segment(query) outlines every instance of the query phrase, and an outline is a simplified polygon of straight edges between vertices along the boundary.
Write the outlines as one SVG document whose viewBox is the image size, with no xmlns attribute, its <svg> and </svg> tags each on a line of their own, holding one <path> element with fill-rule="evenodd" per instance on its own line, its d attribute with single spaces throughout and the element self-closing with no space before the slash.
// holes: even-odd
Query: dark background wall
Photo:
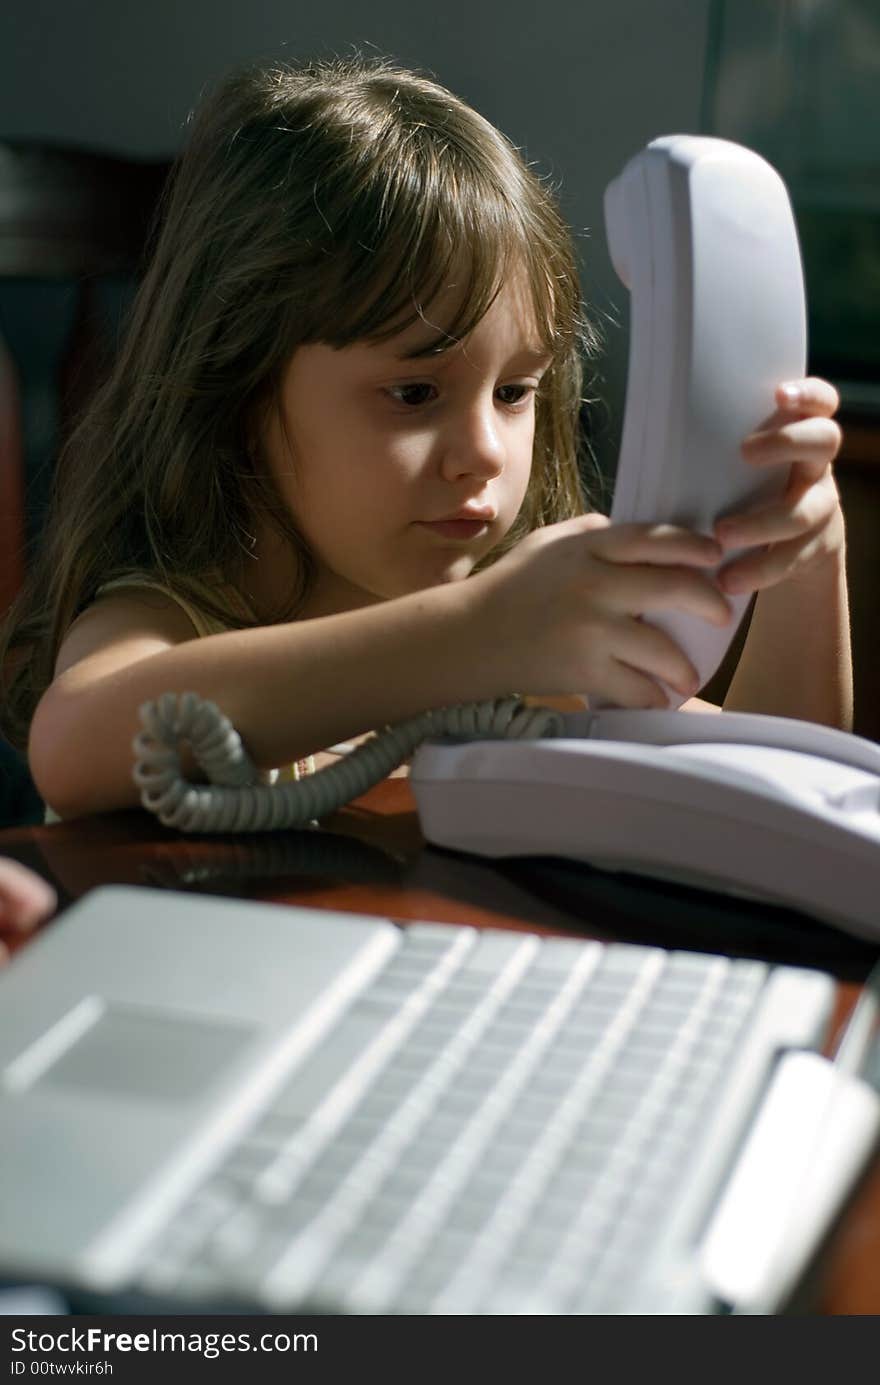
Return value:
<svg viewBox="0 0 880 1385">
<path fill-rule="evenodd" d="M 399 0 L 157 0 L 144 5 L 113 0 L 5 0 L 0 7 L 0 138 L 56 141 L 148 159 L 174 154 L 184 138 L 187 117 L 207 82 L 245 61 L 374 51 L 433 73 L 503 129 L 555 186 L 580 248 L 584 294 L 606 338 L 591 413 L 599 462 L 613 471 L 624 396 L 628 303 L 604 249 L 602 191 L 631 155 L 663 132 L 709 131 L 750 144 L 776 163 L 792 191 L 804 253 L 810 311 L 811 368 L 837 383 L 844 400 L 845 448 L 839 469 L 848 521 L 860 730 L 880 738 L 880 647 L 876 639 L 877 594 L 880 590 L 880 443 L 880 0 L 445 0 L 435 5 Z"/>
<path fill-rule="evenodd" d="M 603 323 L 607 346 L 596 391 L 608 407 L 598 411 L 599 447 L 613 453 L 624 379 L 626 295 L 618 284 L 605 252 L 602 218 L 602 190 L 630 155 L 656 134 L 698 130 L 711 0 L 481 0 L 446 0 L 434 6 L 405 0 L 309 0 L 154 0 L 148 4 L 128 4 L 123 0 L 6 0 L 0 11 L 0 136 L 70 141 L 89 147 L 150 157 L 174 153 L 183 138 L 186 117 L 206 82 L 245 60 L 378 51 L 403 63 L 426 68 L 502 128 L 558 187 L 564 210 L 579 239 L 585 295 Z"/>
</svg>

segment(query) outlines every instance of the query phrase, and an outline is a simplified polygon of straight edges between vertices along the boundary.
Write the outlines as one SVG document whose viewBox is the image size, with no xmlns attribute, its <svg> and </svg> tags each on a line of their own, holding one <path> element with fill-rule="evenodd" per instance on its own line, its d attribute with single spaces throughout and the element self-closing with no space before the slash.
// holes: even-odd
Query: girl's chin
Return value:
<svg viewBox="0 0 880 1385">
<path fill-rule="evenodd" d="M 421 587 L 447 584 L 461 581 L 471 575 L 476 564 L 476 559 L 466 555 L 460 555 L 453 559 L 448 559 L 444 562 L 426 567 L 424 580 L 420 583 Z"/>
</svg>

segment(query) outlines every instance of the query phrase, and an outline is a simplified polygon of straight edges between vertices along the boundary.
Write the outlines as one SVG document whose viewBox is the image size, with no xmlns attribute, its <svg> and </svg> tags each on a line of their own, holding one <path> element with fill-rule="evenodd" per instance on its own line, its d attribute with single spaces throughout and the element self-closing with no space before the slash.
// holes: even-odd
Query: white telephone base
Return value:
<svg viewBox="0 0 880 1385">
<path fill-rule="evenodd" d="M 741 457 L 740 442 L 773 415 L 777 385 L 806 374 L 806 313 L 803 275 L 795 221 L 786 187 L 770 163 L 741 145 L 713 138 L 677 134 L 654 140 L 629 162 L 604 193 L 608 249 L 616 271 L 631 294 L 630 337 L 625 415 L 611 511 L 612 522 L 676 523 L 709 534 L 718 516 L 777 493 L 787 481 L 784 468 L 756 471 Z M 731 599 L 736 619 L 722 629 L 680 611 L 650 617 L 688 653 L 704 685 L 719 667 L 750 599 L 749 593 Z M 683 697 L 667 687 L 670 706 L 679 706 Z"/>
<path fill-rule="evenodd" d="M 427 742 L 415 754 L 410 777 L 425 838 L 433 844 L 489 857 L 558 856 L 598 866 L 758 898 L 793 908 L 860 937 L 880 941 L 880 747 L 856 736 L 794 720 L 753 715 L 612 710 L 568 716 L 563 738 L 531 741 Z"/>
</svg>

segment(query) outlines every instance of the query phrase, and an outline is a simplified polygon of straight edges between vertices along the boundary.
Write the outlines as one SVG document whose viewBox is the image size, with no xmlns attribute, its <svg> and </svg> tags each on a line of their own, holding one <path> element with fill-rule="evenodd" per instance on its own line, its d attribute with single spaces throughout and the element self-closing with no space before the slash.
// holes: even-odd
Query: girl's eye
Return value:
<svg viewBox="0 0 880 1385">
<path fill-rule="evenodd" d="M 436 396 L 436 387 L 432 384 L 425 382 L 414 382 L 390 387 L 388 391 L 394 401 L 413 408 L 418 407 L 432 401 Z"/>
<path fill-rule="evenodd" d="M 533 385 L 523 384 L 509 384 L 499 387 L 496 391 L 496 395 L 504 405 L 513 406 L 523 403 L 535 392 Z"/>
</svg>

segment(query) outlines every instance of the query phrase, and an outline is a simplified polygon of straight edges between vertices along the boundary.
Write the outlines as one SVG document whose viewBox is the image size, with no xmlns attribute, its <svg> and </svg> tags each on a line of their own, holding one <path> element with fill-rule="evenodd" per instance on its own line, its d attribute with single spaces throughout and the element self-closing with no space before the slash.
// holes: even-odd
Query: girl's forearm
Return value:
<svg viewBox="0 0 880 1385">
<path fill-rule="evenodd" d="M 831 556 L 826 565 L 811 570 L 803 578 L 764 590 L 757 599 L 743 652 L 723 705 L 725 709 L 783 715 L 851 729 L 853 712 L 852 670 L 845 556 L 842 551 Z"/>
<path fill-rule="evenodd" d="M 433 707 L 505 693 L 504 674 L 482 645 L 472 613 L 478 583 L 468 582 L 434 588 L 354 612 L 191 640 L 136 660 L 114 664 L 99 654 L 81 660 L 55 681 L 38 708 L 31 733 L 31 766 L 42 794 L 63 817 L 111 809 L 136 803 L 131 742 L 139 727 L 138 707 L 163 693 L 192 691 L 217 703 L 239 731 L 253 759 L 262 769 L 282 765 L 336 742 Z"/>
<path fill-rule="evenodd" d="M 255 761 L 262 767 L 283 764 L 350 736 L 401 720 L 428 708 L 503 692 L 499 673 L 490 658 L 482 658 L 470 606 L 471 584 L 459 583 L 427 590 L 356 611 L 244 633 L 236 658 L 241 657 L 244 673 L 235 686 L 224 686 L 224 670 L 218 661 L 213 696 L 240 731 Z M 216 641 L 202 641 L 207 658 L 229 659 L 231 647 Z"/>
</svg>

